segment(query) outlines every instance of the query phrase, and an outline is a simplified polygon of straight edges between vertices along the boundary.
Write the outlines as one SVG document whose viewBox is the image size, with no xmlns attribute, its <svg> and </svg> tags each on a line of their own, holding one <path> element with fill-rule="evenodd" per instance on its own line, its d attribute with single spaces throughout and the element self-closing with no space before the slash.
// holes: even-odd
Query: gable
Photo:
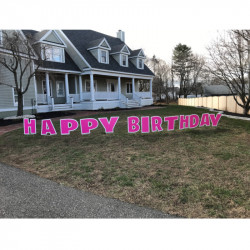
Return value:
<svg viewBox="0 0 250 250">
<path fill-rule="evenodd" d="M 127 46 L 125 45 L 121 51 L 123 53 L 130 54 L 130 53 Z"/>
<path fill-rule="evenodd" d="M 143 50 L 141 50 L 138 56 L 141 57 L 145 57 L 145 54 L 144 54 Z"/>
<path fill-rule="evenodd" d="M 43 41 L 50 42 L 62 45 L 64 45 L 62 41 L 60 39 L 53 30 L 48 36 L 43 39 Z"/>
<path fill-rule="evenodd" d="M 100 47 L 106 48 L 110 48 L 106 41 L 107 40 L 103 40 L 103 41 L 100 45 Z"/>
</svg>

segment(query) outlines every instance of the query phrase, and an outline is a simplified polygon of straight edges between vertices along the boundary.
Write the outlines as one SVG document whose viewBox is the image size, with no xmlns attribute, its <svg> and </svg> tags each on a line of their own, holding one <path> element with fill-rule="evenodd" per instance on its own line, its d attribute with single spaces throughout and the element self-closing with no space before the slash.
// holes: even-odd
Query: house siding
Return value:
<svg viewBox="0 0 250 250">
<path fill-rule="evenodd" d="M 13 92 L 13 88 L 9 86 L 4 85 L 0 85 L 0 116 L 1 118 L 5 116 L 6 116 L 6 112 L 11 111 L 13 114 L 13 109 L 17 111 L 17 106 L 14 105 Z M 34 79 L 32 79 L 29 87 L 27 92 L 24 95 L 24 108 L 31 108 L 33 104 L 33 100 L 36 98 L 35 89 L 35 83 Z M 7 69 L 4 66 L 0 65 L 0 76 L 1 82 L 5 83 L 9 85 L 15 86 L 13 74 Z M 30 72 L 26 71 L 23 77 L 23 89 L 25 89 L 28 79 L 29 74 L 30 76 Z M 9 55 L 4 55 L 8 60 Z M 2 113 L 5 112 L 5 114 Z"/>
</svg>

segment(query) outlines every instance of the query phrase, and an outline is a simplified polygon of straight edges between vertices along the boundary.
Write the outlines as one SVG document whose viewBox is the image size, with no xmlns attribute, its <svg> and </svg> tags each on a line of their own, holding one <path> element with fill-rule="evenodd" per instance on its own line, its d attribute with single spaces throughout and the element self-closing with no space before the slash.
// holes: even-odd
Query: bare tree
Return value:
<svg viewBox="0 0 250 250">
<path fill-rule="evenodd" d="M 169 88 L 170 76 L 171 69 L 170 67 L 164 60 L 156 58 L 154 55 L 152 58 L 148 58 L 146 62 L 146 63 L 150 69 L 154 72 L 155 76 L 153 80 L 153 91 L 160 100 L 163 93 L 166 97 L 166 102 L 168 102 L 168 94 L 170 90 Z"/>
<path fill-rule="evenodd" d="M 194 92 L 196 95 L 197 97 L 198 93 L 202 93 L 202 89 L 203 81 L 202 77 L 205 64 L 205 59 L 203 56 L 195 55 L 194 54 L 192 62 L 194 64 L 190 73 L 190 83 L 189 88 L 185 91 L 188 93 Z"/>
<path fill-rule="evenodd" d="M 215 41 L 211 45 L 208 49 L 210 57 L 210 62 L 209 67 L 211 72 L 214 76 L 220 80 L 228 87 L 232 94 L 236 103 L 244 109 L 244 115 L 248 114 L 249 109 L 250 97 L 250 90 L 249 86 L 250 80 L 250 41 L 248 31 L 231 31 L 226 32 L 222 35 Z M 238 95 L 240 98 L 241 102 L 236 98 Z"/>
<path fill-rule="evenodd" d="M 31 82 L 41 64 L 41 59 L 39 56 L 35 55 L 34 51 L 31 46 L 30 39 L 25 37 L 18 31 L 3 31 L 3 48 L 5 49 L 5 53 L 0 53 L 0 67 L 7 69 L 12 75 L 14 80 L 14 85 L 8 82 L 3 82 L 0 78 L 0 84 L 6 85 L 16 90 L 18 98 L 18 105 L 17 116 L 23 116 L 23 96 L 28 90 Z M 34 66 L 34 60 L 36 60 L 36 66 Z"/>
</svg>

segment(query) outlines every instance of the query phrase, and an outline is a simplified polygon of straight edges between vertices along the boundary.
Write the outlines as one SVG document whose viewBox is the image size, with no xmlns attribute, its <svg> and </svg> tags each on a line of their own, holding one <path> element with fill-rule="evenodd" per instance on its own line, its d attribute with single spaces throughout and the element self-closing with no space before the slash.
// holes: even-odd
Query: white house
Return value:
<svg viewBox="0 0 250 250">
<path fill-rule="evenodd" d="M 91 30 L 45 30 L 40 32 L 32 30 L 20 30 L 24 37 L 32 37 L 32 45 L 36 53 L 39 53 L 46 60 L 34 79 L 34 83 L 30 85 L 29 90 L 24 96 L 24 110 L 26 114 L 57 111 L 62 110 L 90 110 L 140 107 L 152 104 L 152 80 L 154 76 L 152 72 L 144 63 L 145 55 L 142 49 L 135 50 L 131 50 L 125 42 L 125 35 L 123 31 L 118 31 L 117 37 L 110 36 Z M 8 86 L 0 85 L 0 118 L 16 113 L 17 105 L 15 91 Z M 0 78 L 4 81 L 8 81 L 11 85 L 13 81 L 7 71 L 0 66 Z M 149 85 L 149 91 L 144 92 L 139 85 L 143 81 Z M 3 36 L 0 30 L 0 44 L 2 44 Z M 0 53 L 6 53 L 3 47 L 0 46 Z"/>
</svg>

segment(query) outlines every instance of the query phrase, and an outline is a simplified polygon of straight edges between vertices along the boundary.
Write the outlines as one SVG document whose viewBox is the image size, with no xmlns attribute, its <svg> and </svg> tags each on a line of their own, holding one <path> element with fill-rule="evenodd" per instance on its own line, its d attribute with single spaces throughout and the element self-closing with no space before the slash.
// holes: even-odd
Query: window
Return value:
<svg viewBox="0 0 250 250">
<path fill-rule="evenodd" d="M 90 80 L 85 80 L 85 92 L 90 92 Z M 94 90 L 97 91 L 97 82 L 98 81 L 94 80 Z"/>
<path fill-rule="evenodd" d="M 121 55 L 121 65 L 127 67 L 128 65 L 128 56 L 126 55 Z"/>
<path fill-rule="evenodd" d="M 42 82 L 42 92 L 43 94 L 47 94 L 46 82 L 44 79 Z M 50 81 L 49 80 L 50 92 L 50 96 L 52 96 L 52 86 Z"/>
<path fill-rule="evenodd" d="M 108 61 L 108 51 L 104 50 L 100 50 L 100 55 L 101 53 L 100 58 L 100 62 L 102 63 L 106 63 L 107 65 Z"/>
<path fill-rule="evenodd" d="M 139 69 L 143 69 L 143 59 L 140 59 L 139 57 L 138 62 L 138 67 Z"/>
<path fill-rule="evenodd" d="M 17 106 L 18 104 L 18 94 L 15 88 L 11 89 L 13 90 L 13 98 L 14 106 Z"/>
<path fill-rule="evenodd" d="M 64 48 L 61 48 L 53 46 L 44 46 L 42 49 L 42 59 L 44 60 L 58 62 L 64 62 Z"/>
<path fill-rule="evenodd" d="M 85 90 L 86 92 L 90 92 L 90 81 L 88 80 L 86 80 L 85 86 Z"/>
<path fill-rule="evenodd" d="M 57 81 L 56 83 L 56 87 L 57 97 L 65 97 L 64 85 L 64 81 Z"/>
<path fill-rule="evenodd" d="M 127 93 L 132 93 L 132 83 L 127 83 Z"/>
<path fill-rule="evenodd" d="M 110 83 L 110 92 L 115 92 L 115 87 L 114 83 Z"/>
</svg>

